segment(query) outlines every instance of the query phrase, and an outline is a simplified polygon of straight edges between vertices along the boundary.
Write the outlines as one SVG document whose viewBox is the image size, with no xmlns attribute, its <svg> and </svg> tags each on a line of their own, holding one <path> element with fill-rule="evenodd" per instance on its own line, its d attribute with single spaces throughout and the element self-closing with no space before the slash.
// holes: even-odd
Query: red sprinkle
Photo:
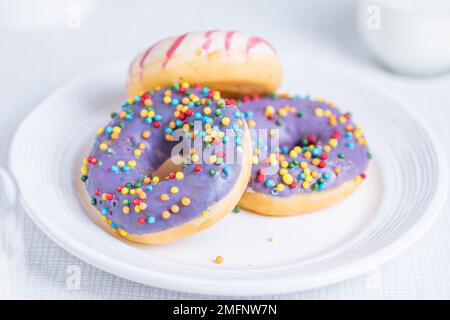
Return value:
<svg viewBox="0 0 450 320">
<path fill-rule="evenodd" d="M 144 224 L 146 220 L 145 217 L 142 216 L 138 218 L 138 223 L 140 224 Z"/>
<path fill-rule="evenodd" d="M 197 164 L 198 165 L 195 165 L 194 169 L 197 173 L 198 172 L 202 170 L 202 166 Z"/>
</svg>

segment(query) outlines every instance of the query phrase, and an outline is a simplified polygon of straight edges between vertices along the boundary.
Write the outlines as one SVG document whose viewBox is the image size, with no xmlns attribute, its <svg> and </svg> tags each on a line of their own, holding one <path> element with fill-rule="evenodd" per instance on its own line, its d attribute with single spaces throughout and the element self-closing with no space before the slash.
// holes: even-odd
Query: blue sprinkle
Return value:
<svg viewBox="0 0 450 320">
<path fill-rule="evenodd" d="M 125 172 L 129 172 L 131 169 L 128 165 L 124 165 L 122 168 L 122 171 Z"/>
<path fill-rule="evenodd" d="M 223 171 L 225 174 L 229 174 L 231 172 L 231 168 L 229 166 L 225 166 L 223 169 Z"/>
<path fill-rule="evenodd" d="M 145 120 L 145 121 L 147 124 L 151 124 L 153 121 L 153 119 L 149 117 L 148 116 Z"/>
<path fill-rule="evenodd" d="M 116 229 L 119 227 L 113 222 L 111 225 L 112 229 Z"/>
<path fill-rule="evenodd" d="M 241 118 L 241 113 L 239 111 L 235 111 L 234 113 L 234 117 L 237 119 Z"/>
<path fill-rule="evenodd" d="M 108 126 L 105 130 L 105 133 L 110 134 L 113 132 L 112 127 Z"/>
<path fill-rule="evenodd" d="M 183 123 L 181 120 L 177 119 L 176 122 L 175 121 L 177 127 L 181 127 Z"/>
<path fill-rule="evenodd" d="M 171 105 L 173 106 L 177 106 L 179 103 L 179 99 L 175 98 L 171 100 Z"/>
<path fill-rule="evenodd" d="M 283 154 L 287 154 L 289 152 L 289 148 L 287 147 L 282 147 L 281 150 L 282 155 Z"/>
<path fill-rule="evenodd" d="M 253 112 L 251 111 L 245 111 L 244 114 L 245 117 L 248 118 L 252 118 L 253 116 Z"/>
<path fill-rule="evenodd" d="M 228 137 L 227 136 L 223 136 L 222 139 L 223 143 L 226 143 L 228 141 Z"/>
<path fill-rule="evenodd" d="M 319 156 L 321 152 L 316 148 L 314 148 L 311 153 L 312 153 L 313 158 L 314 157 L 318 157 Z"/>
<path fill-rule="evenodd" d="M 346 144 L 349 149 L 353 149 L 354 147 L 354 142 L 352 141 L 347 141 Z"/>
<path fill-rule="evenodd" d="M 319 190 L 324 190 L 325 188 L 324 184 L 319 184 L 318 187 Z"/>
<path fill-rule="evenodd" d="M 126 114 L 125 119 L 125 120 L 130 121 L 134 118 L 133 117 L 132 114 Z"/>
<path fill-rule="evenodd" d="M 105 216 L 106 214 L 107 216 L 108 210 L 107 208 L 106 208 L 102 208 L 101 210 L 101 214 Z"/>
<path fill-rule="evenodd" d="M 153 224 L 155 221 L 156 220 L 154 216 L 150 216 L 147 218 L 147 222 L 150 224 Z"/>
<path fill-rule="evenodd" d="M 119 167 L 117 165 L 113 165 L 111 168 L 111 170 L 112 172 L 117 173 L 119 171 Z"/>
<path fill-rule="evenodd" d="M 135 96 L 134 98 L 134 102 L 137 103 L 140 101 L 141 97 L 139 96 Z"/>
<path fill-rule="evenodd" d="M 345 133 L 345 137 L 347 138 L 351 138 L 353 135 L 353 133 L 348 131 Z"/>
<path fill-rule="evenodd" d="M 304 180 L 306 177 L 305 173 L 301 173 L 299 176 L 300 179 Z"/>
<path fill-rule="evenodd" d="M 156 114 L 154 117 L 155 120 L 157 121 L 161 121 L 162 120 L 162 116 L 160 114 Z"/>
<path fill-rule="evenodd" d="M 272 187 L 276 184 L 275 183 L 273 180 L 269 179 L 267 181 L 266 179 L 265 186 L 268 187 Z"/>
<path fill-rule="evenodd" d="M 193 108 L 195 105 L 191 100 L 187 105 L 189 108 Z"/>
<path fill-rule="evenodd" d="M 323 177 L 326 181 L 327 180 L 330 178 L 330 174 L 328 172 L 324 172 L 326 173 L 323 173 Z"/>
<path fill-rule="evenodd" d="M 200 112 L 196 112 L 194 115 L 194 119 L 197 120 L 201 120 L 202 118 L 202 114 Z"/>
<path fill-rule="evenodd" d="M 168 126 L 165 130 L 166 135 L 167 134 L 171 134 L 173 131 L 173 129 L 169 127 Z"/>
<path fill-rule="evenodd" d="M 201 91 L 201 92 L 203 95 L 207 95 L 210 91 L 211 90 L 207 87 L 203 87 Z"/>
</svg>

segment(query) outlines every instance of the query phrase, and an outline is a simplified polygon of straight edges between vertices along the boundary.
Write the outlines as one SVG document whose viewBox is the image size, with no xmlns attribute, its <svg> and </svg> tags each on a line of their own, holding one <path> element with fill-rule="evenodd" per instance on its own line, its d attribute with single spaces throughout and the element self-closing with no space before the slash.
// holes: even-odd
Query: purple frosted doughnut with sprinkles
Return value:
<svg viewBox="0 0 450 320">
<path fill-rule="evenodd" d="M 368 150 L 367 143 L 360 127 L 353 122 L 350 113 L 342 113 L 333 104 L 322 99 L 312 100 L 308 97 L 290 97 L 286 95 L 271 95 L 263 97 L 245 98 L 239 106 L 244 114 L 252 135 L 253 149 L 253 163 L 251 181 L 239 204 L 240 207 L 265 215 L 292 215 L 316 210 L 335 204 L 353 192 L 366 177 L 366 170 L 371 156 Z"/>
<path fill-rule="evenodd" d="M 112 119 L 106 126 L 100 128 L 91 152 L 85 159 L 81 170 L 90 202 L 114 232 L 131 241 L 150 244 L 169 243 L 203 229 L 218 221 L 236 205 L 245 189 L 251 173 L 251 142 L 249 132 L 241 113 L 236 107 L 235 101 L 222 98 L 219 92 L 198 85 L 190 86 L 187 82 L 147 91 L 141 95 L 130 99 L 118 111 L 111 114 Z M 172 150 L 180 142 L 174 137 L 177 132 L 193 146 L 196 140 L 200 142 L 201 150 L 191 147 L 180 157 L 181 163 L 172 162 Z M 225 161 L 231 150 L 236 161 Z"/>
</svg>

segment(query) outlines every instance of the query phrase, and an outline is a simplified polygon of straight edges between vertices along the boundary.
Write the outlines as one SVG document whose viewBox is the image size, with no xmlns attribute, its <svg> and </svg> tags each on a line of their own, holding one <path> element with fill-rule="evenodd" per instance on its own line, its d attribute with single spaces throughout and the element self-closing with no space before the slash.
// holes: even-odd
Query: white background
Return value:
<svg viewBox="0 0 450 320">
<path fill-rule="evenodd" d="M 79 1 L 63 1 L 64 5 L 49 5 L 50 0 L 39 1 L 40 6 L 28 1 L 28 13 L 22 8 L 14 13 L 18 6 L 0 1 L 0 70 L 0 137 L 0 164 L 6 166 L 9 143 L 17 126 L 33 107 L 59 86 L 77 76 L 114 60 L 133 57 L 136 53 L 160 38 L 185 32 L 215 29 L 242 30 L 265 37 L 276 47 L 286 66 L 294 59 L 303 59 L 362 70 L 367 78 L 403 98 L 435 129 L 447 153 L 450 149 L 448 122 L 450 115 L 450 74 L 430 78 L 412 78 L 394 74 L 379 66 L 370 56 L 359 39 L 355 27 L 355 0 L 278 1 L 215 1 L 133 1 L 99 1 L 90 13 L 81 5 L 80 29 L 71 29 L 66 26 L 66 7 Z M 314 290 L 269 298 L 450 298 L 450 229 L 449 200 L 431 230 L 415 245 L 400 256 L 369 275 L 363 275 L 348 281 Z M 161 298 L 205 298 L 202 296 L 175 292 L 139 285 L 106 273 L 82 262 L 54 244 L 27 217 L 25 228 L 27 271 L 27 298 Z M 67 268 L 74 265 L 81 268 L 81 287 L 77 291 L 66 288 Z M 16 28 L 27 24 L 36 25 L 32 29 Z M 51 22 L 54 17 L 54 24 L 45 26 L 39 21 Z M 18 11 L 26 18 L 19 18 Z"/>
</svg>

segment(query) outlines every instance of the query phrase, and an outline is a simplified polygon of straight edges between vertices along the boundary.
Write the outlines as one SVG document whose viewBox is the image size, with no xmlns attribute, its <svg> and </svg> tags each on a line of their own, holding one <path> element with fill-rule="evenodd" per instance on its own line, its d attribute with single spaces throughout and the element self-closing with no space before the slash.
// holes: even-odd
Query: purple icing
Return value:
<svg viewBox="0 0 450 320">
<path fill-rule="evenodd" d="M 161 231 L 184 224 L 198 217 L 211 206 L 231 191 L 241 171 L 242 148 L 241 139 L 243 133 L 241 115 L 236 106 L 214 96 L 213 91 L 205 87 L 188 88 L 186 93 L 177 85 L 154 92 L 149 90 L 149 98 L 152 102 L 152 106 L 145 106 L 145 95 L 123 105 L 119 112 L 112 115 L 113 118 L 98 136 L 86 164 L 90 172 L 82 177 L 85 182 L 93 204 L 111 223 L 112 228 L 124 230 L 130 234 L 143 234 Z M 238 160 L 231 163 L 211 163 L 202 161 L 200 171 L 197 163 L 187 163 L 183 169 L 184 178 L 180 180 L 161 177 L 161 181 L 157 183 L 141 180 L 148 176 L 170 157 L 172 149 L 179 141 L 168 141 L 166 135 L 173 135 L 173 126 L 178 127 L 188 124 L 193 124 L 194 119 L 200 119 L 202 130 L 194 134 L 202 140 L 208 135 L 205 129 L 206 123 L 211 124 L 216 132 L 224 131 L 231 128 L 235 136 L 230 137 L 225 143 L 223 138 L 218 140 L 225 145 L 231 145 Z M 134 201 L 139 195 L 123 194 L 117 188 L 129 186 L 129 190 L 138 188 L 137 182 L 146 195 L 146 199 L 140 201 L 146 203 L 147 208 L 138 213 L 134 212 Z M 180 104 L 184 104 L 189 111 L 184 110 L 185 119 L 177 119 L 174 114 Z M 177 205 L 180 209 L 178 213 L 172 213 L 168 219 L 162 218 L 162 212 L 170 209 L 172 205 Z M 123 160 L 126 164 L 130 160 L 136 160 L 135 167 L 117 167 L 118 160 Z M 112 140 L 111 133 L 114 127 L 122 127 L 118 139 Z M 153 117 L 141 117 L 140 112 L 144 109 L 154 111 Z M 141 143 L 145 144 L 145 149 L 138 158 L 134 153 Z M 198 101 L 181 101 L 191 93 L 198 97 Z M 170 102 L 164 101 L 165 93 L 169 88 L 172 93 Z M 180 201 L 186 197 L 190 199 L 190 205 L 184 206 Z M 161 194 L 166 194 L 170 197 L 167 202 L 161 201 Z M 169 190 L 174 186 L 179 188 L 179 193 L 173 194 Z M 223 125 L 222 120 L 226 117 L 231 120 L 229 125 Z M 102 194 L 113 195 L 113 199 L 102 199 Z M 151 135 L 147 139 L 143 137 L 143 131 L 149 131 Z M 131 209 L 127 215 L 123 211 L 125 204 Z M 203 148 L 208 149 L 209 142 L 202 141 Z M 103 142 L 109 147 L 103 151 L 100 147 Z M 211 113 L 205 112 L 206 107 L 210 107 Z M 216 174 L 212 174 L 211 170 L 215 170 Z"/>
<path fill-rule="evenodd" d="M 343 183 L 359 176 L 364 179 L 370 154 L 360 129 L 355 131 L 356 125 L 352 122 L 350 113 L 343 114 L 335 107 L 325 102 L 313 101 L 307 98 L 303 99 L 298 97 L 273 97 L 270 96 L 244 102 L 239 106 L 245 116 L 251 130 L 254 151 L 264 152 L 266 148 L 268 152 L 258 155 L 259 163 L 252 165 L 252 179 L 247 189 L 275 196 L 284 197 L 298 194 L 324 190 L 336 187 Z M 286 184 L 279 173 L 281 161 L 272 166 L 263 161 L 271 152 L 283 154 L 289 165 L 287 172 L 291 175 L 294 185 Z M 279 147 L 273 146 L 263 140 L 270 141 L 269 133 L 256 135 L 257 129 L 278 129 Z M 309 171 L 317 171 L 317 177 L 311 179 L 306 187 L 303 186 L 306 176 L 301 165 L 302 161 L 307 163 Z M 325 152 L 324 147 L 336 133 L 339 132 L 338 145 Z M 300 146 L 302 151 L 292 158 L 288 152 L 295 146 Z M 305 158 L 305 152 L 311 144 L 318 145 L 311 151 L 311 157 Z M 314 157 L 322 161 L 323 168 L 312 164 Z M 283 191 L 278 191 L 275 187 L 280 184 L 284 185 Z M 273 107 L 274 112 L 270 113 L 268 106 Z M 305 143 L 308 135 L 312 142 Z M 335 173 L 335 167 L 339 168 L 339 173 Z"/>
</svg>

